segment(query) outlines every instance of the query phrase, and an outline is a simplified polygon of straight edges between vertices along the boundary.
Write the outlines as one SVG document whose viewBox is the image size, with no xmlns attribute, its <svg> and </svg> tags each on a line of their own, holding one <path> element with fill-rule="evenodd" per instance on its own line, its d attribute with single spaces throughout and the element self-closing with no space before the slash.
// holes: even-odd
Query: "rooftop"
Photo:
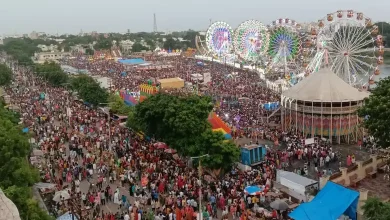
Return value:
<svg viewBox="0 0 390 220">
<path fill-rule="evenodd" d="M 282 92 L 282 96 L 297 100 L 305 101 L 332 102 L 338 102 L 359 101 L 369 96 L 369 93 L 365 91 L 360 91 L 347 83 L 340 78 L 328 68 L 324 68 L 317 72 L 310 75 L 304 79 L 296 85 L 286 91 Z"/>
</svg>

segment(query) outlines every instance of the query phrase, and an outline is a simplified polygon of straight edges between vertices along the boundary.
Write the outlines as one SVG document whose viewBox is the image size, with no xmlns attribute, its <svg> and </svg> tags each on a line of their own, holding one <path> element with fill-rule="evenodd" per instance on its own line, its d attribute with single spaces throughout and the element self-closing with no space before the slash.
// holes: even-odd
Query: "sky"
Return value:
<svg viewBox="0 0 390 220">
<path fill-rule="evenodd" d="M 153 14 L 156 14 L 157 25 L 158 31 L 197 30 L 206 30 L 210 23 L 210 19 L 214 21 L 224 21 L 228 23 L 234 28 L 246 20 L 255 19 L 267 24 L 279 18 L 289 18 L 301 23 L 315 21 L 324 18 L 329 13 L 339 10 L 351 10 L 362 12 L 374 21 L 390 21 L 390 0 L 384 0 L 290 0 L 234 0 L 113 0 L 0 0 L 0 34 L 18 34 L 29 33 L 33 31 L 44 32 L 52 34 L 73 33 L 97 31 L 102 32 L 127 32 L 128 28 L 132 32 L 144 31 L 149 32 L 153 30 Z"/>
</svg>

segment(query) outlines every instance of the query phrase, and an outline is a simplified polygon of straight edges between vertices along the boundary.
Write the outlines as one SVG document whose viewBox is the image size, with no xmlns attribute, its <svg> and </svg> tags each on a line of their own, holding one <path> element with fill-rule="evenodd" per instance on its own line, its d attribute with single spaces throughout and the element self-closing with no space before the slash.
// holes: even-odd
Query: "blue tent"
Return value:
<svg viewBox="0 0 390 220">
<path fill-rule="evenodd" d="M 359 192 L 352 190 L 340 185 L 330 181 L 328 181 L 324 188 L 323 188 L 311 202 L 304 203 L 297 207 L 293 212 L 288 216 L 296 220 L 334 220 L 339 218 L 343 214 L 347 216 L 352 220 L 356 220 L 357 216 L 356 217 L 357 206 L 359 198 Z"/>
<path fill-rule="evenodd" d="M 119 60 L 117 61 L 123 64 L 132 65 L 136 65 L 145 63 L 145 61 L 141 58 L 136 58 L 132 59 L 127 59 Z"/>
</svg>

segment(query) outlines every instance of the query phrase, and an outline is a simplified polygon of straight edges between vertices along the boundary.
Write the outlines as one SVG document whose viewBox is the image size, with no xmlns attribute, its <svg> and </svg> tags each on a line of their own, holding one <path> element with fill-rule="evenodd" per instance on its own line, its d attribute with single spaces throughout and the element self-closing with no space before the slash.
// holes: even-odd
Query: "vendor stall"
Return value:
<svg viewBox="0 0 390 220">
<path fill-rule="evenodd" d="M 277 170 L 276 181 L 278 183 L 285 187 L 289 188 L 288 189 L 287 193 L 291 196 L 302 201 L 302 200 L 307 201 L 308 192 L 314 189 L 319 189 L 319 185 L 318 181 L 313 180 L 295 173 L 281 170 Z"/>
</svg>

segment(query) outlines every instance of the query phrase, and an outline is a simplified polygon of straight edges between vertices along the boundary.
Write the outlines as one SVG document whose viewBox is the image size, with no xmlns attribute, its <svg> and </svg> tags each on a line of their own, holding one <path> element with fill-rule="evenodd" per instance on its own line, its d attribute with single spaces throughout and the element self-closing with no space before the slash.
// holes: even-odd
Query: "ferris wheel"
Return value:
<svg viewBox="0 0 390 220">
<path fill-rule="evenodd" d="M 254 20 L 249 20 L 240 24 L 237 28 L 234 33 L 234 38 L 233 43 L 236 54 L 242 59 L 247 62 L 253 63 L 257 63 L 263 54 L 267 53 L 269 42 L 269 35 L 266 27 L 261 22 Z"/>
<path fill-rule="evenodd" d="M 383 41 L 383 37 L 378 34 L 378 27 L 372 23 L 370 18 L 365 17 L 363 13 L 358 13 L 351 10 L 340 10 L 333 13 L 329 13 L 325 18 L 318 21 L 317 45 L 317 52 L 314 58 L 307 67 L 307 74 L 318 71 L 322 66 L 329 66 L 332 70 L 337 75 L 352 86 L 365 88 L 367 83 L 374 84 L 374 76 L 380 74 L 379 65 L 383 64 L 383 56 L 384 52 Z"/>
<path fill-rule="evenodd" d="M 233 31 L 230 25 L 225 22 L 224 22 L 219 21 L 212 24 L 211 24 L 206 33 L 206 43 L 209 53 L 214 56 L 225 59 L 226 57 L 231 56 L 233 47 L 232 43 L 233 39 Z"/>
<path fill-rule="evenodd" d="M 271 25 L 269 25 L 270 36 L 268 52 L 269 59 L 266 72 L 269 78 L 274 80 L 283 81 L 289 85 L 295 85 L 304 75 L 304 65 L 306 58 L 304 57 L 310 54 L 308 53 L 304 53 L 304 41 L 307 36 L 307 34 L 301 30 L 301 26 L 296 21 L 288 19 L 280 19 L 273 21 Z"/>
</svg>

